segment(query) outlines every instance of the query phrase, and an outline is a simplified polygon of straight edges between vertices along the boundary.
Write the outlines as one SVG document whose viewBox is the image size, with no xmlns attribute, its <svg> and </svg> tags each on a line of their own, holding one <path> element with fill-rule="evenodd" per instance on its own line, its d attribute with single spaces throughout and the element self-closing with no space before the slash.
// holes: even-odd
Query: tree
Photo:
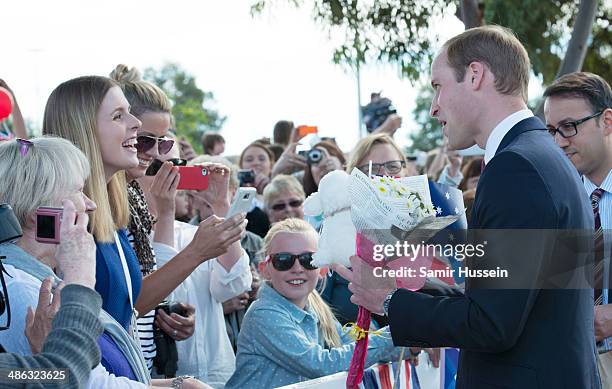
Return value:
<svg viewBox="0 0 612 389">
<path fill-rule="evenodd" d="M 432 89 L 427 85 L 422 85 L 416 98 L 416 105 L 412 113 L 417 126 L 417 130 L 410 133 L 409 138 L 413 143 L 407 147 L 407 151 L 411 153 L 419 150 L 424 151 L 428 151 L 441 146 L 443 137 L 442 128 L 437 120 L 431 117 L 429 114 L 431 102 L 433 95 Z"/>
<path fill-rule="evenodd" d="M 177 64 L 173 63 L 168 63 L 158 70 L 151 68 L 144 69 L 144 78 L 158 85 L 168 96 L 173 103 L 173 113 L 177 135 L 187 138 L 198 153 L 202 152 L 201 139 L 203 133 L 210 131 L 219 131 L 227 117 L 222 116 L 214 109 L 209 107 L 209 103 L 215 102 L 213 92 L 206 92 L 197 87 L 195 78 Z"/>
<path fill-rule="evenodd" d="M 569 58 L 563 62 L 570 70 L 579 70 L 584 49 L 588 46 L 584 69 L 602 75 L 610 73 L 609 58 L 612 48 L 609 31 L 611 8 L 609 3 L 604 3 L 596 14 L 598 0 L 457 0 L 453 1 L 433 0 L 383 0 L 369 1 L 347 0 L 314 0 L 313 15 L 315 20 L 326 27 L 330 35 L 340 33 L 345 34 L 345 41 L 334 51 L 333 58 L 334 62 L 351 66 L 372 61 L 382 61 L 397 64 L 403 76 L 414 82 L 418 81 L 422 74 L 427 74 L 438 37 L 434 21 L 442 16 L 454 13 L 464 24 L 466 28 L 493 23 L 511 28 L 525 45 L 532 64 L 534 74 L 541 77 L 545 85 L 549 83 L 559 74 L 563 57 Z M 261 12 L 269 3 L 285 1 L 301 7 L 303 0 L 260 0 L 252 8 L 253 13 Z M 592 27 L 598 39 L 588 39 Z M 574 25 L 574 34 L 568 26 Z M 578 59 L 575 63 L 569 57 Z"/>
</svg>

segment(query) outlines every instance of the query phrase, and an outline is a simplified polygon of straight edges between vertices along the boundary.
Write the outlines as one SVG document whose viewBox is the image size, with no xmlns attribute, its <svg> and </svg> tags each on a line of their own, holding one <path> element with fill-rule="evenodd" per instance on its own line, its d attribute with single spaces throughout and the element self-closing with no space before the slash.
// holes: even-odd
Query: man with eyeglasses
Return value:
<svg viewBox="0 0 612 389">
<path fill-rule="evenodd" d="M 585 189 L 590 198 L 593 209 L 596 233 L 595 238 L 595 335 L 599 351 L 599 366 L 603 387 L 612 387 L 612 311 L 612 305 L 609 300 L 608 290 L 609 286 L 610 247 L 612 243 L 612 95 L 610 85 L 600 76 L 585 72 L 578 72 L 565 75 L 554 82 L 543 92 L 546 98 L 544 112 L 549 132 L 582 176 Z"/>
</svg>

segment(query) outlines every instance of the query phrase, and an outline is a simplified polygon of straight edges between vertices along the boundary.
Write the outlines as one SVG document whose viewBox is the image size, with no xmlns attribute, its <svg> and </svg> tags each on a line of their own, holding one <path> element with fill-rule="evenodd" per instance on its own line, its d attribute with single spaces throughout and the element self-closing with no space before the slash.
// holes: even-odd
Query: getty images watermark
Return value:
<svg viewBox="0 0 612 389">
<path fill-rule="evenodd" d="M 388 258 L 406 258 L 413 262 L 420 258 L 452 258 L 461 263 L 468 258 L 482 259 L 485 255 L 486 242 L 475 244 L 434 244 L 422 242 L 418 244 L 398 241 L 394 244 L 373 244 L 373 261 L 381 262 Z M 373 268 L 373 275 L 378 278 L 388 277 L 399 278 L 508 278 L 509 271 L 498 266 L 493 269 L 471 269 L 466 266 L 458 266 L 456 270 L 450 266 L 445 266 L 444 268 L 432 269 L 430 261 L 427 266 L 402 266 L 398 268 L 378 267 Z"/>
</svg>

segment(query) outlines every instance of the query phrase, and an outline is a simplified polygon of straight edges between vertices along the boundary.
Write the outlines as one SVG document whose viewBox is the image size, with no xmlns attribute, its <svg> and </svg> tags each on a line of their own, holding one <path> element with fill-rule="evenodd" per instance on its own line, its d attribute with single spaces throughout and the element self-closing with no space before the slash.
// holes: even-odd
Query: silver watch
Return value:
<svg viewBox="0 0 612 389">
<path fill-rule="evenodd" d="M 399 288 L 396 288 L 390 293 L 386 296 L 383 302 L 383 308 L 385 316 L 388 316 L 388 313 L 390 302 L 394 294 L 398 289 Z"/>
</svg>

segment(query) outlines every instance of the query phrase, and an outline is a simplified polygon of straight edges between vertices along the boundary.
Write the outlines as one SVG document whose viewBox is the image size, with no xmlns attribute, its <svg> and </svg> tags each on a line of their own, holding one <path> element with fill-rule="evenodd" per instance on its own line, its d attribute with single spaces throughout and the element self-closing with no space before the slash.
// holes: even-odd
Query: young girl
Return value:
<svg viewBox="0 0 612 389">
<path fill-rule="evenodd" d="M 268 388 L 282 386 L 348 370 L 356 343 L 343 331 L 330 309 L 315 289 L 318 281 L 324 273 L 324 269 L 317 269 L 311 265 L 312 255 L 317 250 L 318 234 L 307 222 L 297 219 L 286 219 L 273 225 L 264 240 L 265 261 L 260 264 L 260 271 L 267 282 L 260 289 L 258 299 L 252 304 L 245 317 L 238 341 L 238 350 L 235 373 L 226 384 L 226 388 Z M 390 334 L 386 328 L 380 336 L 370 336 L 366 366 L 381 360 L 389 360 L 399 358 L 399 350 L 393 346 Z"/>
</svg>

